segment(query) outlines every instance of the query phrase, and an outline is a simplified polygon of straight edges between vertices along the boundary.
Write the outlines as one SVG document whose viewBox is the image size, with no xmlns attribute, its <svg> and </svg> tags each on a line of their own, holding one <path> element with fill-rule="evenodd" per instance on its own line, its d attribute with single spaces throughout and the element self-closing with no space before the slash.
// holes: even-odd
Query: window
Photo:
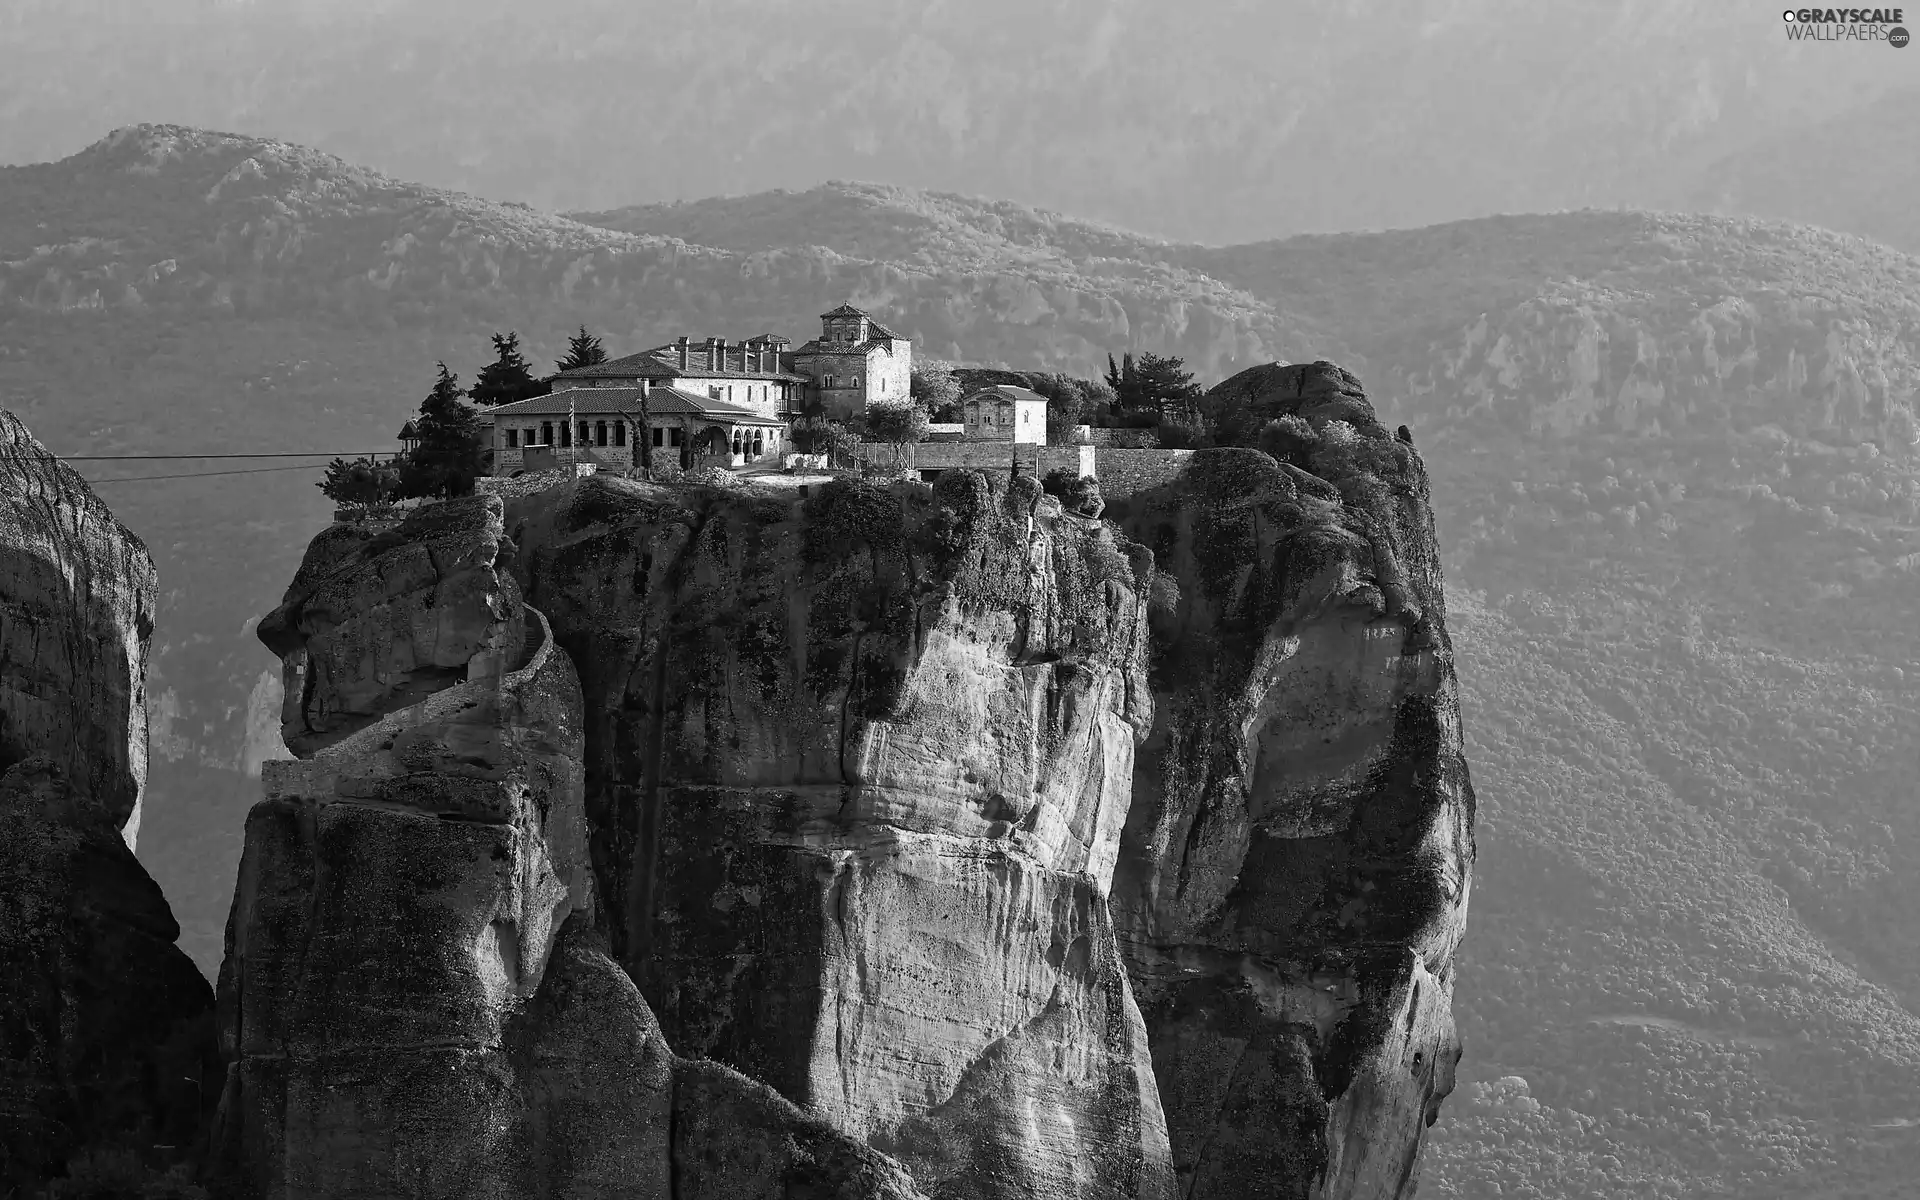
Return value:
<svg viewBox="0 0 1920 1200">
<path fill-rule="evenodd" d="M 742 432 L 738 429 L 734 429 L 731 436 L 732 453 L 736 455 L 742 453 Z"/>
<path fill-rule="evenodd" d="M 592 445 L 589 422 L 585 421 L 579 421 L 579 439 L 581 445 Z"/>
<path fill-rule="evenodd" d="M 721 388 L 717 386 L 710 386 L 708 389 L 708 398 L 715 400 L 721 400 Z"/>
<path fill-rule="evenodd" d="M 837 388 L 837 377 L 832 374 L 827 374 L 824 378 L 824 387 L 830 389 Z"/>
<path fill-rule="evenodd" d="M 666 431 L 663 427 L 655 426 L 652 430 L 652 445 L 655 447 L 661 447 L 665 445 L 664 439 Z"/>
<path fill-rule="evenodd" d="M 595 444 L 602 446 L 608 445 L 608 432 L 607 423 L 603 420 L 595 422 Z"/>
<path fill-rule="evenodd" d="M 505 430 L 506 439 L 505 444 L 507 448 L 513 448 L 517 447 L 518 430 L 514 428 L 509 428 Z"/>
<path fill-rule="evenodd" d="M 851 387 L 858 388 L 861 386 L 861 378 L 858 374 L 852 377 Z"/>
<path fill-rule="evenodd" d="M 553 443 L 554 432 L 552 422 L 541 422 L 541 443 L 550 447 Z"/>
<path fill-rule="evenodd" d="M 614 446 L 623 446 L 627 445 L 627 423 L 623 420 L 615 423 L 613 430 Z"/>
<path fill-rule="evenodd" d="M 683 443 L 683 430 L 677 427 L 669 430 L 669 445 L 673 447 L 680 447 Z"/>
<path fill-rule="evenodd" d="M 572 428 L 570 423 L 563 423 L 560 424 L 561 441 L 561 445 L 564 449 L 572 446 Z"/>
<path fill-rule="evenodd" d="M 763 443 L 764 431 L 760 429 L 755 429 L 752 436 L 752 452 L 755 457 L 760 457 L 764 452 L 764 445 Z"/>
</svg>

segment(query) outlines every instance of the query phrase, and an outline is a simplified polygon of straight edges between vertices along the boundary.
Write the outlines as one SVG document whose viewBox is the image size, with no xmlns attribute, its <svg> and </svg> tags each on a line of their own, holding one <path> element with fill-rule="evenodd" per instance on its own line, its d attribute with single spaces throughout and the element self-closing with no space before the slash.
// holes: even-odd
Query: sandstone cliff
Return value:
<svg viewBox="0 0 1920 1200">
<path fill-rule="evenodd" d="M 252 810 L 219 991 L 221 1038 L 230 1065 L 214 1134 L 216 1183 L 232 1196 L 587 1197 L 918 1197 L 902 1169 L 732 1071 L 674 1058 L 635 986 L 605 952 L 595 922 L 582 787 L 582 702 L 574 667 L 499 563 L 505 542 L 499 500 L 484 497 L 427 507 L 384 536 L 338 527 L 316 540 L 284 604 L 261 624 L 261 639 L 283 657 L 288 680 L 285 736 L 303 759 L 266 765 L 266 798 Z"/>
<path fill-rule="evenodd" d="M 1460 1050 L 1450 1015 L 1454 951 L 1464 926 L 1472 852 L 1473 797 L 1462 756 L 1452 664 L 1424 469 L 1410 444 L 1379 427 L 1356 379 L 1329 363 L 1253 369 L 1231 387 L 1240 430 L 1263 447 L 1198 451 L 1177 483 L 1118 504 L 1107 515 L 1157 555 L 1153 680 L 1156 721 L 1140 752 L 1114 893 L 1116 918 L 1150 1034 L 1182 1193 L 1195 1198 L 1257 1196 L 1383 1200 L 1412 1194 L 1423 1134 L 1449 1089 Z"/>
<path fill-rule="evenodd" d="M 1145 553 L 1041 497 L 1036 483 L 959 474 L 938 486 L 838 484 L 792 499 L 592 480 L 518 501 L 509 512 L 523 584 L 581 670 L 587 698 L 587 800 L 595 867 L 617 957 L 639 983 L 677 1049 L 735 1065 L 904 1163 L 935 1196 L 1169 1196 L 1172 1183 L 1153 1069 L 1105 903 L 1138 740 L 1151 716 L 1145 676 Z"/>
<path fill-rule="evenodd" d="M 78 1152 L 124 1150 L 161 1162 L 190 1151 L 200 1128 L 202 1071 L 213 1073 L 210 988 L 175 943 L 180 931 L 159 889 L 133 855 L 146 767 L 145 674 L 155 592 L 153 565 L 142 543 L 118 523 L 76 472 L 48 454 L 12 414 L 0 410 L 0 1029 L 0 1186 L 31 1184 L 59 1174 Z"/>
</svg>

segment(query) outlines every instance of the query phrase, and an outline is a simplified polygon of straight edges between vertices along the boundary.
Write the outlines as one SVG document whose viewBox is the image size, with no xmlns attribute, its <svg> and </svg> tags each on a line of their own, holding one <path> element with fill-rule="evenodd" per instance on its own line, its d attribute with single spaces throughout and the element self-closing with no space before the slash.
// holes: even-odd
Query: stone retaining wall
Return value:
<svg viewBox="0 0 1920 1200">
<path fill-rule="evenodd" d="M 507 500 L 532 494 L 577 478 L 582 478 L 596 473 L 598 466 L 593 463 L 576 463 L 571 466 L 551 471 L 526 474 L 516 477 L 481 477 L 475 481 L 475 493 L 495 495 Z"/>
<path fill-rule="evenodd" d="M 901 465 L 901 470 L 938 471 L 957 469 L 1010 470 L 1016 448 L 1023 472 L 1043 476 L 1057 468 L 1079 476 L 1091 475 L 1099 480 L 1103 497 L 1111 501 L 1165 484 L 1178 475 L 1194 451 L 1183 449 L 1126 448 L 1085 445 L 1032 445 L 1003 442 L 970 441 L 954 443 L 921 442 L 908 448 Z M 896 448 L 888 443 L 861 443 L 855 456 L 872 468 L 891 470 L 895 462 Z"/>
<path fill-rule="evenodd" d="M 1135 449 L 1102 447 L 1097 449 L 1097 469 L 1094 473 L 1100 484 L 1102 497 L 1109 501 L 1124 497 L 1168 483 L 1178 475 L 1194 452 L 1186 449 Z"/>
</svg>

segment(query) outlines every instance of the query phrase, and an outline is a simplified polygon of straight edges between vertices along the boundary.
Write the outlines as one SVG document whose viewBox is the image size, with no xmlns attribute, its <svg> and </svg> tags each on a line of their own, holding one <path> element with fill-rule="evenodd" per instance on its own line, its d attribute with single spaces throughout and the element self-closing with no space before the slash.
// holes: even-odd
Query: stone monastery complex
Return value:
<svg viewBox="0 0 1920 1200">
<path fill-rule="evenodd" d="M 852 417 L 873 401 L 908 398 L 912 345 L 865 312 L 844 304 L 822 315 L 821 335 L 794 349 L 787 338 L 766 334 L 732 343 L 712 336 L 697 344 L 684 335 L 669 344 L 556 375 L 551 393 L 484 411 L 493 426 L 494 475 L 510 476 L 572 464 L 595 463 L 623 469 L 637 463 L 642 411 L 655 456 L 676 455 L 683 467 L 710 465 L 734 467 L 781 460 L 788 452 L 788 426 L 801 412 L 816 408 L 834 420 Z"/>
<path fill-rule="evenodd" d="M 797 347 L 779 335 L 764 334 L 733 342 L 712 336 L 696 343 L 691 337 L 553 376 L 549 394 L 480 411 L 491 430 L 493 490 L 523 475 L 546 479 L 554 472 L 629 471 L 640 465 L 643 436 L 654 464 L 677 461 L 682 468 L 777 469 L 794 463 L 790 423 L 811 411 L 844 422 L 875 402 L 909 398 L 912 344 L 860 309 L 844 304 L 821 315 L 820 335 Z M 1048 444 L 1046 398 L 1026 388 L 1002 384 L 983 388 L 961 398 L 961 423 L 932 426 L 928 440 L 903 448 L 863 444 L 855 455 L 865 462 L 906 468 L 929 480 L 948 469 L 1014 466 L 1042 475 L 1052 469 L 1099 478 L 1105 491 L 1116 496 L 1171 476 L 1190 451 L 1135 448 L 1095 440 L 1095 432 L 1078 426 L 1069 445 Z"/>
</svg>

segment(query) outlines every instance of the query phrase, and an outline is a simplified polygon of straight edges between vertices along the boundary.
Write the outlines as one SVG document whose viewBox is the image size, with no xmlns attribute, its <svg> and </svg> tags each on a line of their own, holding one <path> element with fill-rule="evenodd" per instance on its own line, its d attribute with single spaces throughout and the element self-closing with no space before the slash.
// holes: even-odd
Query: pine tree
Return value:
<svg viewBox="0 0 1920 1200">
<path fill-rule="evenodd" d="M 1134 383 L 1137 399 L 1135 403 L 1142 407 L 1154 405 L 1164 400 L 1190 400 L 1198 398 L 1203 390 L 1193 382 L 1193 374 L 1185 370 L 1183 359 L 1173 356 L 1163 357 L 1147 351 L 1134 366 Z"/>
<path fill-rule="evenodd" d="M 464 495 L 472 492 L 475 479 L 482 473 L 485 449 L 483 433 L 476 410 L 463 402 L 456 378 L 442 361 L 438 366 L 439 373 L 431 392 L 423 401 L 414 425 L 420 441 L 401 461 L 400 497 L 438 497 Z"/>
<path fill-rule="evenodd" d="M 567 355 L 556 362 L 557 369 L 562 372 L 605 362 L 608 357 L 599 336 L 591 335 L 583 324 L 577 333 L 569 337 Z"/>
<path fill-rule="evenodd" d="M 467 394 L 479 407 L 492 407 L 548 393 L 549 386 L 532 377 L 528 363 L 519 350 L 517 331 L 502 335 L 497 333 L 491 336 L 497 359 L 483 367 Z"/>
</svg>

